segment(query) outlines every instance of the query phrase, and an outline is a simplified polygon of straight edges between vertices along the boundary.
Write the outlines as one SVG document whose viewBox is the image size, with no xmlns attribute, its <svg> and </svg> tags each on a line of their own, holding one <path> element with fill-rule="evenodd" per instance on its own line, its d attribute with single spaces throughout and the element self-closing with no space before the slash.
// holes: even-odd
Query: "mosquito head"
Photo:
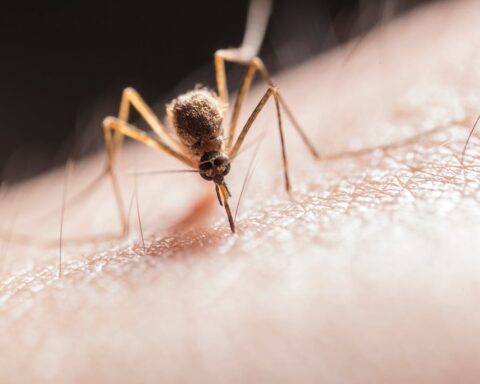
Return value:
<svg viewBox="0 0 480 384">
<path fill-rule="evenodd" d="M 203 154 L 200 160 L 199 165 L 199 171 L 201 176 L 206 180 L 213 181 L 217 184 L 221 184 L 223 182 L 224 176 L 228 174 L 231 168 L 229 159 L 225 155 L 218 151 L 211 151 Z"/>
</svg>

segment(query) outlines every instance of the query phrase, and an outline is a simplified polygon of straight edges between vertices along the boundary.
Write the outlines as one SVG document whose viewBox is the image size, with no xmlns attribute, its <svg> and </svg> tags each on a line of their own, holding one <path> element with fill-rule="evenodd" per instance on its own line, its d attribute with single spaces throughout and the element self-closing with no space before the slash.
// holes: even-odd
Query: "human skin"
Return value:
<svg viewBox="0 0 480 384">
<path fill-rule="evenodd" d="M 267 108 L 254 127 L 250 139 L 258 138 L 263 126 L 269 131 L 259 150 L 256 169 L 243 198 L 237 222 L 238 234 L 231 234 L 222 209 L 217 206 L 212 186 L 194 174 L 138 176 L 139 206 L 146 247 L 140 240 L 134 202 L 130 220 L 132 229 L 129 239 L 112 239 L 108 236 L 120 229 L 108 180 L 86 197 L 66 206 L 64 226 L 62 277 L 58 278 L 58 247 L 49 243 L 58 241 L 60 214 L 58 209 L 65 178 L 61 169 L 0 193 L 2 240 L 0 299 L 0 382 L 171 382 L 420 383 L 477 383 L 480 377 L 480 315 L 477 309 L 480 292 L 479 231 L 480 227 L 479 140 L 474 135 L 462 164 L 460 157 L 466 137 L 480 109 L 480 31 L 477 26 L 480 2 L 454 1 L 424 7 L 372 32 L 354 48 L 348 45 L 274 77 L 281 90 L 322 155 L 321 161 L 314 162 L 287 121 L 286 128 L 293 189 L 292 197 L 284 192 L 273 105 Z M 181 169 L 175 160 L 132 143 L 124 148 L 118 168 L 127 205 L 132 191 L 133 179 L 126 169 Z M 71 197 L 101 171 L 105 158 L 103 153 L 77 164 L 67 185 Z M 236 198 L 255 145 L 234 162 L 227 180 Z M 248 98 L 243 120 L 266 89 L 261 83 Z"/>
</svg>

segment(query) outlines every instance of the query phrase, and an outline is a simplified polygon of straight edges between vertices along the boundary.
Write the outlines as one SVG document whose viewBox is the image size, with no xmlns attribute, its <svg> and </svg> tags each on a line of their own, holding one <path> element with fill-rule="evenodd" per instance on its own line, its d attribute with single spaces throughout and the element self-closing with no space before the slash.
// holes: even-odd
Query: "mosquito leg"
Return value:
<svg viewBox="0 0 480 384">
<path fill-rule="evenodd" d="M 291 191 L 291 186 L 289 178 L 288 168 L 288 164 L 286 152 L 284 133 L 283 128 L 281 116 L 279 97 L 277 93 L 274 93 L 274 99 L 276 107 L 277 117 L 278 122 L 281 145 L 283 165 L 285 184 L 285 188 L 288 193 Z"/>
<path fill-rule="evenodd" d="M 154 149 L 162 151 L 179 160 L 191 168 L 196 168 L 196 163 L 186 155 L 178 151 L 167 143 L 160 139 L 152 136 L 149 134 L 126 122 L 114 117 L 108 117 L 104 119 L 103 123 L 107 148 L 107 154 L 116 148 L 111 148 L 111 132 L 119 131 L 123 135 L 142 143 Z M 114 156 L 112 156 L 113 161 Z"/>
<path fill-rule="evenodd" d="M 228 93 L 225 67 L 225 60 L 223 56 L 223 51 L 217 51 L 214 55 L 215 77 L 216 75 L 217 90 L 223 106 L 225 111 L 224 116 L 225 117 L 229 102 L 229 98 Z"/>
<path fill-rule="evenodd" d="M 225 64 L 226 61 L 235 62 L 239 62 L 237 49 L 223 49 L 221 50 L 217 50 L 214 55 L 214 61 L 217 89 L 221 101 L 224 108 L 224 121 L 226 121 L 226 115 L 228 110 L 229 100 Z M 251 77 L 250 82 L 254 78 L 255 70 L 251 71 L 250 66 L 245 75 L 240 92 L 241 95 L 244 88 L 243 94 L 247 92 L 249 87 L 248 81 L 247 77 Z M 230 148 L 234 135 L 234 128 L 233 131 L 231 123 L 228 131 L 227 148 Z M 234 116 L 237 109 L 239 113 L 239 107 L 237 107 L 238 102 L 238 98 L 237 96 L 236 107 L 234 110 Z"/>
<path fill-rule="evenodd" d="M 262 77 L 269 87 L 276 87 L 262 60 L 258 57 L 254 57 L 247 61 L 239 55 L 237 50 L 220 50 L 215 53 L 215 62 L 217 77 L 217 81 L 220 97 L 222 98 L 221 92 L 225 92 L 225 97 L 228 104 L 228 98 L 224 62 L 228 61 L 240 64 L 248 64 L 247 70 L 245 74 L 235 102 L 227 138 L 227 149 L 232 147 L 239 116 L 245 97 L 248 92 L 257 71 L 259 71 Z M 288 118 L 315 159 L 319 159 L 320 157 L 316 149 L 295 117 L 282 96 L 277 92 L 279 103 L 286 113 Z"/>
<path fill-rule="evenodd" d="M 130 87 L 125 89 L 124 88 L 120 105 L 118 119 L 127 123 L 130 115 L 130 108 L 133 106 L 150 127 L 158 136 L 162 141 L 170 147 L 180 152 L 181 150 L 160 121 L 148 105 L 136 90 Z M 120 132 L 116 131 L 114 135 L 114 145 L 117 149 L 120 146 L 123 136 Z M 115 152 L 119 152 L 116 149 Z"/>
<path fill-rule="evenodd" d="M 129 87 L 124 90 L 120 104 L 119 111 L 118 120 L 128 123 L 131 105 L 135 108 L 152 129 L 158 136 L 168 149 L 168 152 L 178 158 L 177 154 L 181 154 L 181 151 L 174 141 L 167 132 L 163 125 L 147 104 L 136 90 Z M 116 177 L 113 173 L 112 168 L 115 157 L 118 153 L 122 143 L 124 134 L 121 130 L 117 129 L 112 131 L 105 129 L 105 138 L 108 160 L 107 171 L 111 176 L 112 184 L 117 203 L 122 224 L 123 233 L 126 234 L 128 223 L 123 206 L 123 202 Z M 184 161 L 187 156 L 182 156 Z"/>
<path fill-rule="evenodd" d="M 245 97 L 249 90 L 252 82 L 256 73 L 257 69 L 256 63 L 253 60 L 248 66 L 238 93 L 235 102 L 228 132 L 227 149 L 232 147 L 236 129 L 240 113 Z"/>
<path fill-rule="evenodd" d="M 128 231 L 128 222 L 123 203 L 123 199 L 116 175 L 113 169 L 114 160 L 118 147 L 115 147 L 114 134 L 126 136 L 151 147 L 155 149 L 163 151 L 176 158 L 192 168 L 196 167 L 193 161 L 164 142 L 129 124 L 119 119 L 111 117 L 107 117 L 103 123 L 105 138 L 107 157 L 107 171 L 111 179 L 122 227 L 122 234 L 125 235 Z"/>
<path fill-rule="evenodd" d="M 187 156 L 183 154 L 181 150 L 170 136 L 163 125 L 137 91 L 132 88 L 126 88 L 123 92 L 119 110 L 119 114 L 117 119 L 109 117 L 105 119 L 104 124 L 105 143 L 107 154 L 107 163 L 106 172 L 110 175 L 122 226 L 122 232 L 125 236 L 128 230 L 128 223 L 117 178 L 113 171 L 113 165 L 122 143 L 124 136 L 128 136 L 136 140 L 144 143 L 150 146 L 164 151 L 177 158 L 190 166 L 194 166 Z M 159 140 L 134 127 L 128 124 L 131 106 L 135 108 L 159 138 Z"/>
<path fill-rule="evenodd" d="M 229 158 L 234 158 L 241 146 L 253 123 L 264 106 L 270 97 L 273 95 L 276 107 L 280 138 L 285 182 L 285 187 L 288 193 L 291 189 L 288 170 L 288 163 L 286 153 L 283 126 L 279 104 L 278 92 L 276 88 L 270 87 L 266 92 L 249 117 L 238 137 L 237 140 L 229 153 Z"/>
<path fill-rule="evenodd" d="M 321 158 L 312 142 L 308 137 L 288 106 L 285 100 L 279 92 L 278 97 L 279 102 L 285 111 L 288 118 L 301 138 L 305 145 L 309 150 L 311 154 L 315 159 Z M 257 67 L 263 78 L 267 84 L 271 87 L 275 86 L 273 81 L 270 75 L 263 62 L 259 57 L 256 57 L 251 60 Z"/>
</svg>

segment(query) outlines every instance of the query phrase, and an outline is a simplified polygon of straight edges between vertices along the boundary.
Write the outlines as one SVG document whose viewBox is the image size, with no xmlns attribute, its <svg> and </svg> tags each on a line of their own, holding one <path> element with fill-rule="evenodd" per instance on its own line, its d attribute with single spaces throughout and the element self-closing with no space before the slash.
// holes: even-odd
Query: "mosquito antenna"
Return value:
<svg viewBox="0 0 480 384">
<path fill-rule="evenodd" d="M 138 183 L 137 176 L 135 173 L 134 177 L 134 181 L 135 191 L 134 191 L 136 207 L 138 224 L 142 242 L 143 252 L 144 257 L 146 254 L 145 240 L 144 239 L 143 228 L 141 220 L 139 203 L 138 194 Z"/>
<path fill-rule="evenodd" d="M 266 135 L 266 130 L 264 130 L 263 134 L 262 134 L 258 143 L 255 149 L 255 151 L 251 159 L 250 160 L 247 170 L 247 172 L 244 179 L 237 203 L 235 211 L 234 219 L 236 220 L 241 202 L 243 195 L 250 180 L 253 175 L 254 171 L 256 167 L 256 161 L 259 150 L 264 139 Z"/>
<path fill-rule="evenodd" d="M 60 222 L 59 247 L 58 271 L 58 277 L 61 278 L 62 276 L 62 252 L 63 232 L 64 214 L 65 216 L 66 201 L 68 189 L 68 183 L 70 178 L 73 171 L 73 164 L 74 164 L 72 159 L 68 159 L 65 168 L 65 174 L 62 195 L 61 213 Z"/>
<path fill-rule="evenodd" d="M 478 124 L 478 123 L 480 120 L 480 115 L 479 115 L 476 120 L 474 125 L 473 126 L 470 131 L 467 139 L 465 143 L 464 147 L 462 151 L 461 162 L 463 165 L 464 156 L 466 152 L 467 147 L 475 129 Z"/>
</svg>

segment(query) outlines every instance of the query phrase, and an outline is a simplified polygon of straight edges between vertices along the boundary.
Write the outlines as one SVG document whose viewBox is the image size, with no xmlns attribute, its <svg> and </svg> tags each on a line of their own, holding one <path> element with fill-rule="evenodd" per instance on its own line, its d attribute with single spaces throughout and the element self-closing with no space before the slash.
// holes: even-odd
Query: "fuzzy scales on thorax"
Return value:
<svg viewBox="0 0 480 384">
<path fill-rule="evenodd" d="M 200 157 L 205 153 L 213 151 L 223 152 L 223 133 L 222 129 L 223 111 L 221 100 L 213 91 L 204 88 L 200 89 L 196 89 L 179 96 L 166 106 L 167 115 L 177 134 L 181 142 L 193 156 Z"/>
</svg>

